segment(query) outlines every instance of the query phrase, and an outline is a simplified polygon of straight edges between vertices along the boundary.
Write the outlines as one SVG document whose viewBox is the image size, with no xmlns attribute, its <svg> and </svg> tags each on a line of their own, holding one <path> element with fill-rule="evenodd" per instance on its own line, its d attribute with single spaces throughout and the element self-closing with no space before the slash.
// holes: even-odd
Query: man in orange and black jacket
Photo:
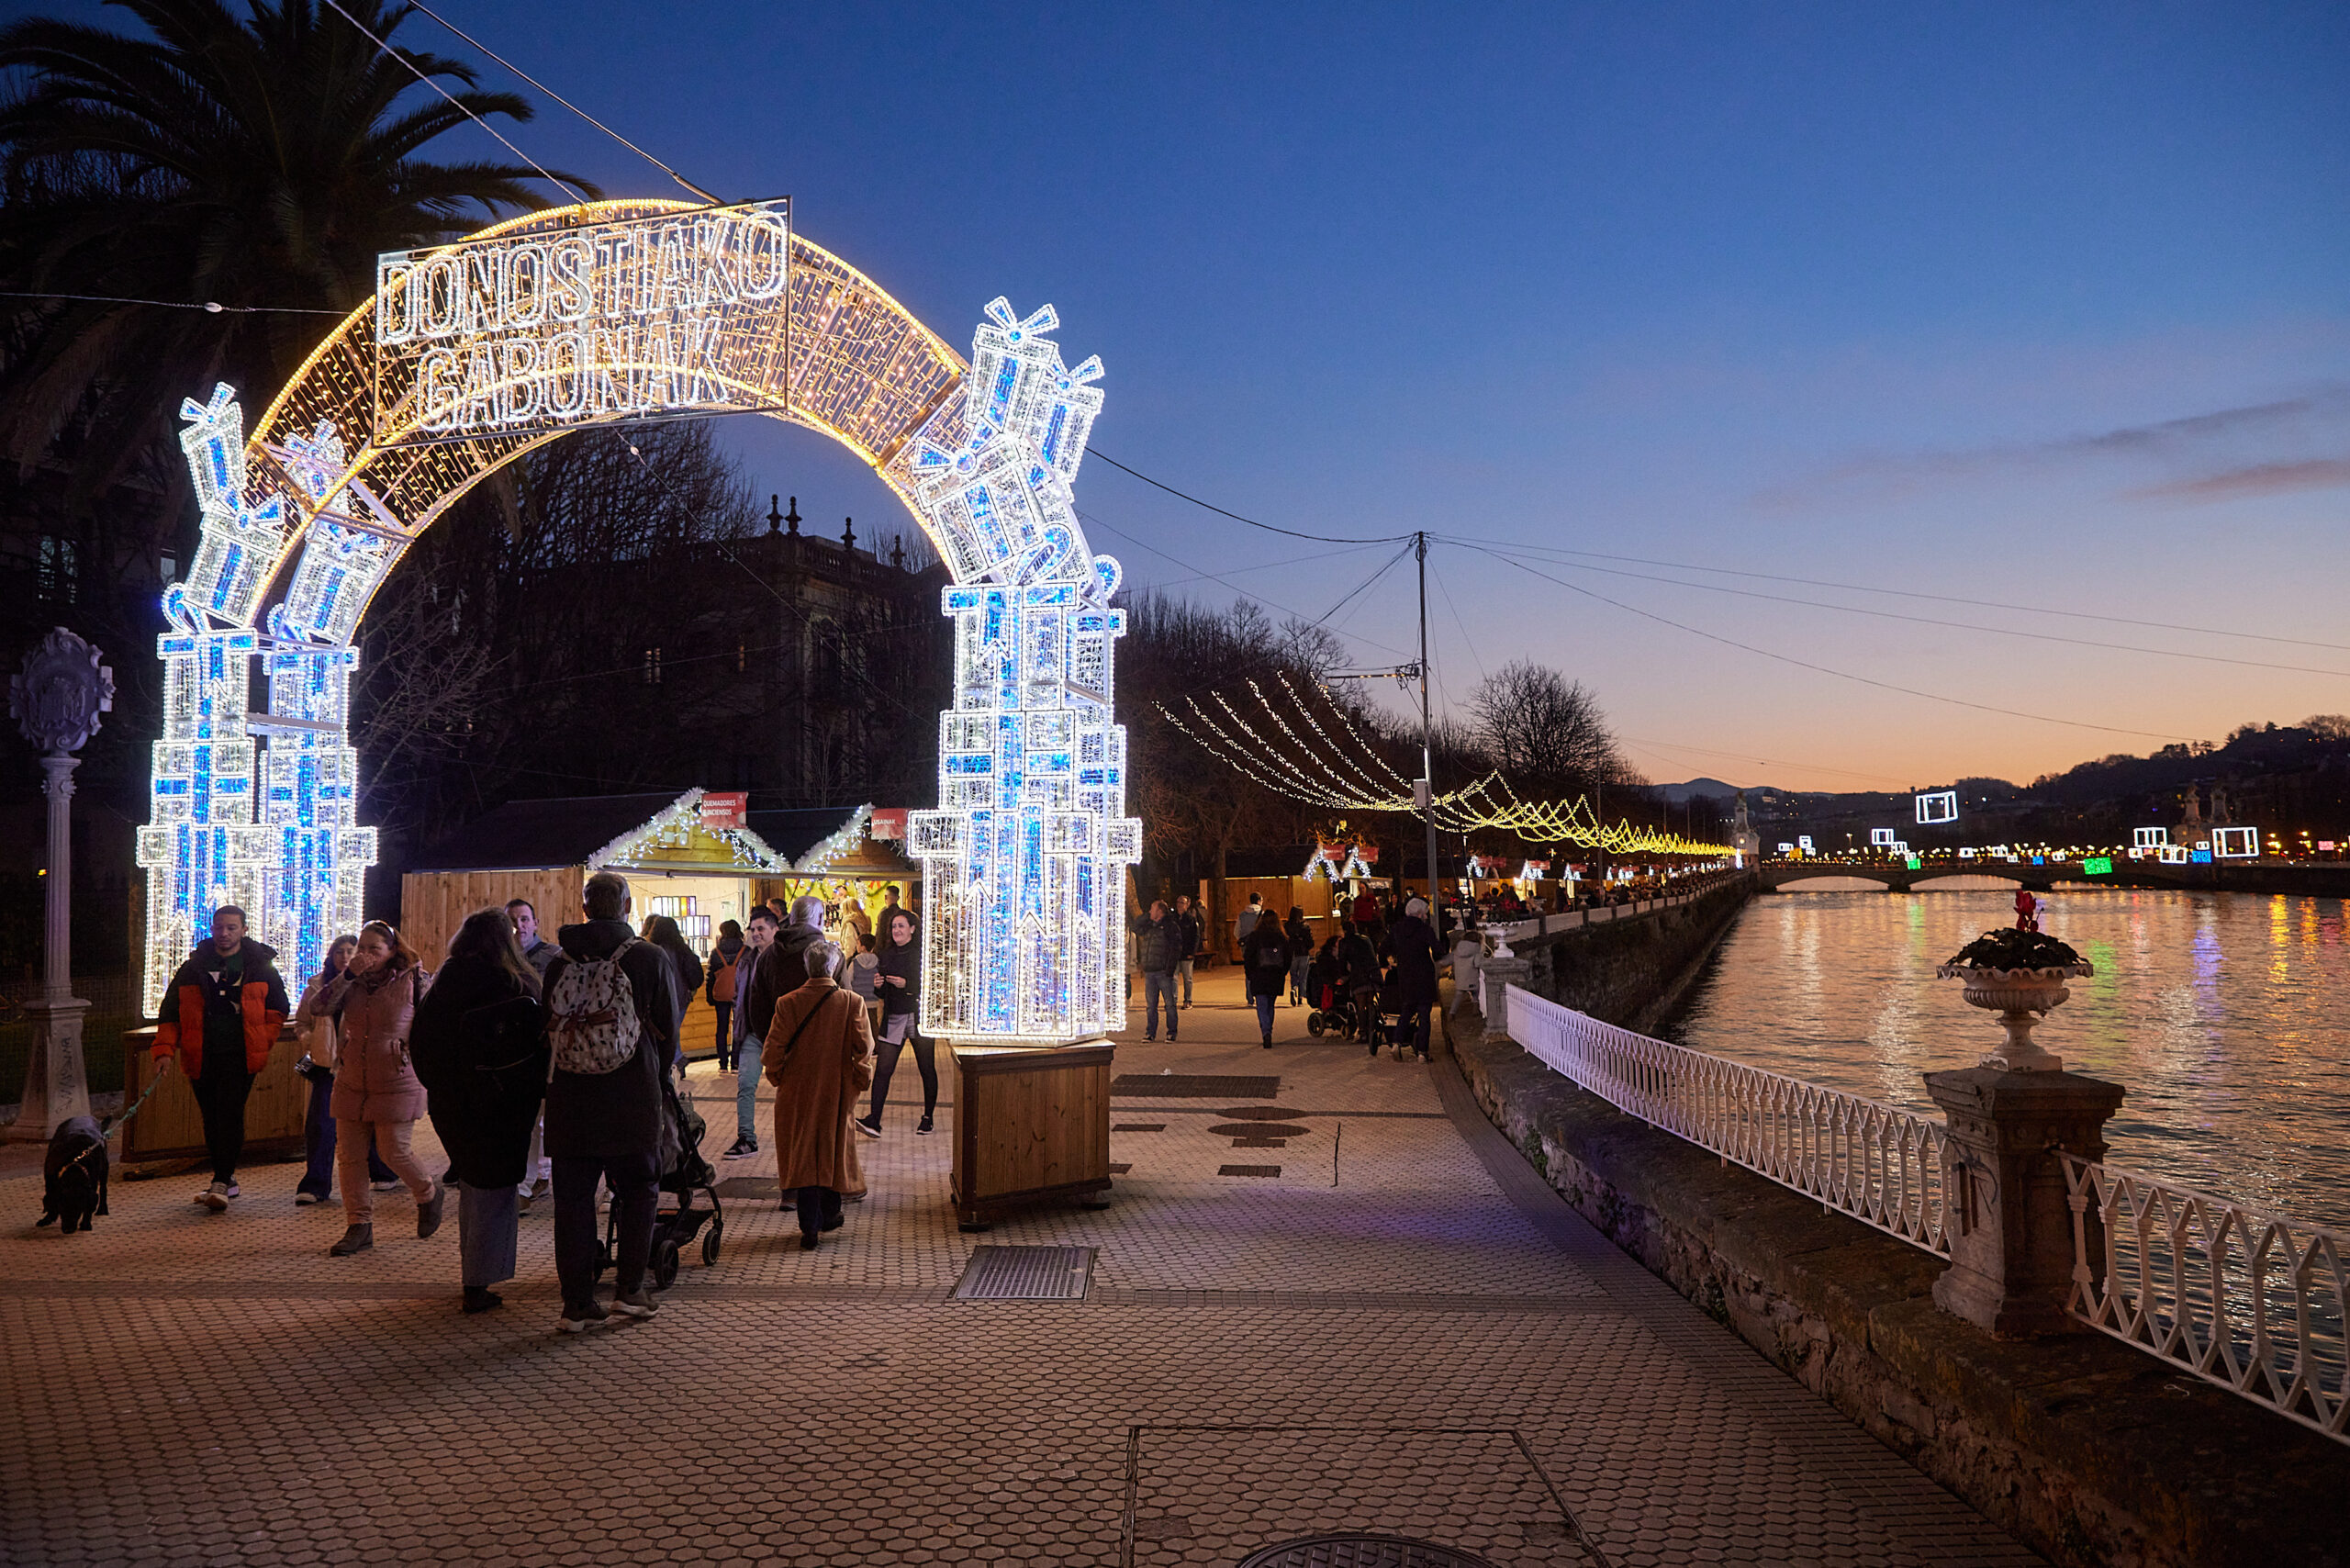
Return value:
<svg viewBox="0 0 2350 1568">
<path fill-rule="evenodd" d="M 254 1078 L 265 1065 L 289 1013 L 287 994 L 271 947 L 245 937 L 245 912 L 230 904 L 214 913 L 211 936 L 177 969 L 166 992 L 153 1056 L 160 1060 L 176 1058 L 197 1097 L 213 1174 L 211 1184 L 194 1200 L 217 1214 L 240 1193 L 235 1176 L 244 1140 L 246 1102 Z"/>
</svg>

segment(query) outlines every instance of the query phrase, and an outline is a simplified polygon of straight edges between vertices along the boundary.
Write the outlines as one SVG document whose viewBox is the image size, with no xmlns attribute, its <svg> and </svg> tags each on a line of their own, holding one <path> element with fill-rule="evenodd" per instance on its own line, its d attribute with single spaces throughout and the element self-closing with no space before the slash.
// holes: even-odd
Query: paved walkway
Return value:
<svg viewBox="0 0 2350 1568">
<path fill-rule="evenodd" d="M 720 1262 L 688 1261 L 655 1322 L 559 1338 L 546 1210 L 524 1219 L 522 1271 L 500 1313 L 456 1313 L 454 1228 L 416 1242 L 405 1195 L 379 1200 L 375 1252 L 330 1260 L 340 1210 L 294 1207 L 295 1165 L 254 1168 L 228 1216 L 196 1210 L 193 1175 L 116 1184 L 112 1214 L 86 1237 L 32 1230 L 38 1178 L 0 1179 L 0 1562 L 214 1564 L 744 1562 L 1220 1565 L 1298 1536 L 1353 1529 L 1432 1541 L 1502 1564 L 2020 1563 L 2038 1561 L 1746 1349 L 1584 1226 L 1479 1116 L 1456 1074 L 1310 1038 L 1292 1010 L 1264 1052 L 1228 971 L 1203 977 L 1177 1045 L 1125 1036 L 1118 1069 L 1132 1079 L 1274 1079 L 1116 1099 L 1113 1157 L 1125 1166 L 1110 1209 L 1034 1212 L 978 1237 L 958 1234 L 945 1202 L 947 1136 L 914 1137 L 920 1080 L 903 1062 L 884 1141 L 867 1148 L 873 1195 L 812 1255 L 770 1197 L 733 1200 Z M 1081 1304 L 950 1302 L 946 1296 L 979 1243 L 1096 1247 L 1092 1292 Z M 732 1079 L 699 1070 L 713 1153 L 732 1138 Z M 722 1165 L 727 1178 L 773 1178 L 771 1162 Z"/>
</svg>

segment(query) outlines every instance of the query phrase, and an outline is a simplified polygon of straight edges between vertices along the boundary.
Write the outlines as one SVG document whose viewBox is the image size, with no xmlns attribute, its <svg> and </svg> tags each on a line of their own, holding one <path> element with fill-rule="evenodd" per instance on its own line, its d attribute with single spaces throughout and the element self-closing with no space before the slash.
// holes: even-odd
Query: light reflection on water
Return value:
<svg viewBox="0 0 2350 1568">
<path fill-rule="evenodd" d="M 2343 900 L 2067 888 L 2042 897 L 2042 924 L 2097 966 L 2033 1036 L 2074 1070 L 2121 1084 L 2129 1092 L 2108 1131 L 2115 1163 L 2311 1222 L 2350 1228 L 2350 945 Z M 1994 891 L 1812 892 L 1762 896 L 1744 912 L 1674 1036 L 1692 1047 L 1931 1114 L 1922 1072 L 1972 1065 L 2001 1038 L 1995 1015 L 1963 1003 L 1958 982 L 1934 980 L 1933 969 L 1984 930 L 2013 924 L 2011 884 Z"/>
</svg>

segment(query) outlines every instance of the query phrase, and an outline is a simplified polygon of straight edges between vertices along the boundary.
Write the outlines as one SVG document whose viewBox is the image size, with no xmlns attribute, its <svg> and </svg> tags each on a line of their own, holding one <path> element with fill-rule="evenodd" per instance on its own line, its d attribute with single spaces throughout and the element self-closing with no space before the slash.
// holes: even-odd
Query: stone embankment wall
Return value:
<svg viewBox="0 0 2350 1568">
<path fill-rule="evenodd" d="M 1650 1033 L 1682 1002 L 1758 884 L 1750 876 L 1719 886 L 1689 903 L 1560 932 L 1513 940 L 1512 951 L 1532 966 L 1527 987 L 1563 1005 L 1624 1027 Z"/>
<path fill-rule="evenodd" d="M 1942 1260 L 1626 1114 L 1556 1074 L 1506 1039 L 1486 1044 L 1475 1012 L 1465 1007 L 1450 1027 L 1454 1056 L 1488 1116 L 1588 1221 L 1751 1345 L 1937 1481 L 2065 1568 L 2276 1568 L 2350 1563 L 2350 1450 L 2100 1334 L 2007 1343 L 1939 1310 L 1929 1294 Z"/>
</svg>

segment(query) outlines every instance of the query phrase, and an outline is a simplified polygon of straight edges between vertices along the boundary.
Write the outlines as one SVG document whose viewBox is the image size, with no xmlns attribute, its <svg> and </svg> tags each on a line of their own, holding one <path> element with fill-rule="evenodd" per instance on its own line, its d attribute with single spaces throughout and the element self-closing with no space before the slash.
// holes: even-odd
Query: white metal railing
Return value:
<svg viewBox="0 0 2350 1568">
<path fill-rule="evenodd" d="M 1479 928 L 1486 938 L 1509 944 L 1538 936 L 1579 929 L 1589 924 L 1605 924 L 1616 919 L 1640 916 L 1658 909 L 1687 904 L 1745 873 L 1728 873 L 1661 896 L 1621 904 L 1576 908 L 1516 922 L 1492 922 Z"/>
<path fill-rule="evenodd" d="M 1638 1035 L 1560 1005 L 1513 984 L 1506 988 L 1510 1037 L 1553 1070 L 1626 1112 L 1937 1255 L 1949 1253 L 1943 1176 L 1943 1124 L 1884 1103 Z"/>
<path fill-rule="evenodd" d="M 2324 1229 L 2123 1170 L 2062 1154 L 2073 1217 L 2075 1266 L 2068 1310 L 2082 1322 L 2343 1441 L 2350 1443 L 2350 1357 L 2345 1354 L 2344 1316 L 2350 1312 L 2350 1234 Z"/>
</svg>

